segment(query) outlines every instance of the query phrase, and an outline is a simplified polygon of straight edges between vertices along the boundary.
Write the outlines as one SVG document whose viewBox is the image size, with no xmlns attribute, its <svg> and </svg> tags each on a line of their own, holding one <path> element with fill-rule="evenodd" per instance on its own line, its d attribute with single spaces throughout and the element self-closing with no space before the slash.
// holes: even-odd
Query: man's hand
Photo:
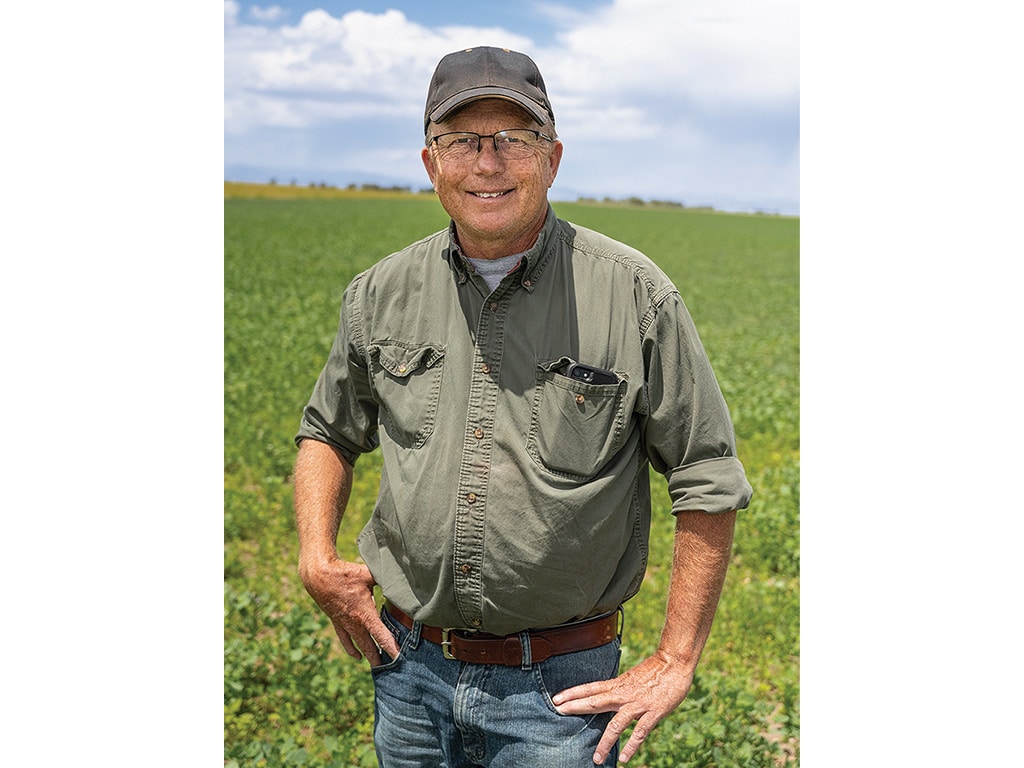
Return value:
<svg viewBox="0 0 1024 768">
<path fill-rule="evenodd" d="M 621 762 L 627 762 L 636 752 L 655 726 L 684 700 L 691 686 L 693 675 L 661 650 L 654 655 L 616 678 L 587 684 L 565 690 L 552 698 L 560 714 L 572 715 L 616 712 L 606 728 L 593 757 L 594 764 L 602 764 L 606 756 L 630 723 L 637 722 L 619 758 Z"/>
<path fill-rule="evenodd" d="M 334 559 L 321 564 L 311 565 L 300 562 L 300 574 L 307 591 L 331 620 L 335 630 L 346 652 L 357 661 L 365 655 L 371 666 L 381 665 L 380 647 L 395 659 L 399 653 L 399 647 L 393 635 L 379 618 L 373 597 L 374 579 L 365 565 Z"/>
</svg>

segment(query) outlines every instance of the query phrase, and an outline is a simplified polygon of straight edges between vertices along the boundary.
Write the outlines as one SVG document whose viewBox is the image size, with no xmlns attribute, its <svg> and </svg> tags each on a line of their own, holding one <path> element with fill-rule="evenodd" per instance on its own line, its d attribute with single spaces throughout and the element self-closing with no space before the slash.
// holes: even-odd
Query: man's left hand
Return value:
<svg viewBox="0 0 1024 768">
<path fill-rule="evenodd" d="M 684 700 L 691 686 L 694 673 L 661 651 L 618 677 L 574 687 L 561 692 L 552 698 L 560 714 L 572 715 L 616 712 L 606 728 L 593 757 L 594 764 L 600 764 L 630 723 L 637 722 L 619 758 L 621 762 L 627 762 L 636 752 L 655 726 Z"/>
</svg>

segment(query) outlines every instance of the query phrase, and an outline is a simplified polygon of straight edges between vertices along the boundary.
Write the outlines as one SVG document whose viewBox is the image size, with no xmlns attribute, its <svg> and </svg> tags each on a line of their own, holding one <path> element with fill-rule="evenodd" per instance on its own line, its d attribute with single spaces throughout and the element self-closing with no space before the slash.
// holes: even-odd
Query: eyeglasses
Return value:
<svg viewBox="0 0 1024 768">
<path fill-rule="evenodd" d="M 454 132 L 441 134 L 433 137 L 429 140 L 436 144 L 438 152 L 444 160 L 456 162 L 469 160 L 480 152 L 483 139 L 491 138 L 496 153 L 506 159 L 524 159 L 534 155 L 542 141 L 553 142 L 554 139 L 538 131 L 527 129 L 507 129 L 488 135 L 482 135 L 470 132 Z"/>
</svg>

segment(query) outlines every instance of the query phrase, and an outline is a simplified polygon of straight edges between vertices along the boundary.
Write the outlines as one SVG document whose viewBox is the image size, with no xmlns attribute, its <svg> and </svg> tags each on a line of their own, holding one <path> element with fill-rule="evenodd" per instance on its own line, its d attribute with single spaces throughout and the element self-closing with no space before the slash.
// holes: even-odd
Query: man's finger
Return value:
<svg viewBox="0 0 1024 768">
<path fill-rule="evenodd" d="M 381 663 L 380 649 L 382 646 L 371 633 L 368 627 L 361 625 L 357 625 L 354 630 L 348 633 L 351 642 L 357 650 L 357 654 L 354 658 L 358 659 L 364 657 L 366 658 L 370 666 L 379 666 Z"/>
<path fill-rule="evenodd" d="M 379 651 L 372 638 L 367 647 L 363 647 L 363 654 L 371 667 L 382 665 L 382 659 Z"/>
<path fill-rule="evenodd" d="M 617 742 L 619 738 L 633 718 L 620 712 L 610 720 L 603 733 L 593 757 L 594 764 L 599 764 L 603 763 L 608 753 Z"/>
<path fill-rule="evenodd" d="M 558 711 L 563 714 L 589 714 L 607 711 L 613 711 L 618 708 L 618 703 L 609 695 L 613 689 L 614 679 L 609 681 L 599 681 L 578 686 L 565 690 L 555 695 L 552 700 Z"/>
<path fill-rule="evenodd" d="M 346 653 L 355 660 L 361 660 L 362 654 L 353 642 L 348 631 L 343 626 L 336 622 L 332 621 L 336 633 Z"/>
<path fill-rule="evenodd" d="M 385 627 L 385 634 L 379 638 L 374 638 L 379 648 L 386 652 L 391 658 L 397 658 L 400 653 L 399 645 L 393 635 L 389 632 L 387 632 Z"/>
<path fill-rule="evenodd" d="M 379 666 L 382 662 L 380 651 L 386 652 L 392 659 L 397 658 L 400 652 L 399 646 L 393 634 L 377 615 L 373 613 L 365 625 L 361 625 L 356 633 L 353 633 L 353 639 L 362 651 L 372 666 Z"/>
<path fill-rule="evenodd" d="M 627 762 L 638 750 L 657 723 L 657 719 L 651 721 L 649 715 L 645 715 L 639 719 L 632 732 L 626 744 L 620 752 L 620 762 Z"/>
<path fill-rule="evenodd" d="M 364 628 L 368 639 L 375 645 L 374 650 L 382 650 L 395 659 L 399 654 L 400 650 L 397 642 L 393 634 L 380 618 L 377 613 L 370 615 L 364 624 Z"/>
</svg>

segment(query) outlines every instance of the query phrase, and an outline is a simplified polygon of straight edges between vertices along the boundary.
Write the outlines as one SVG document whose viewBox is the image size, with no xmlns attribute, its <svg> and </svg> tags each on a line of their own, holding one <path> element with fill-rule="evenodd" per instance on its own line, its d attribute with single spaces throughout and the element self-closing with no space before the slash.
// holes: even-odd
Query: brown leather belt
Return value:
<svg viewBox="0 0 1024 768">
<path fill-rule="evenodd" d="M 520 666 L 523 662 L 523 646 L 519 635 L 499 636 L 481 632 L 469 633 L 463 630 L 447 629 L 422 625 L 420 636 L 441 647 L 446 658 L 474 663 L 510 666 Z M 529 631 L 531 662 L 538 663 L 557 655 L 596 648 L 612 641 L 618 636 L 618 610 L 603 616 L 553 628 Z M 407 629 L 413 629 L 413 619 L 388 600 L 386 610 Z"/>
</svg>

